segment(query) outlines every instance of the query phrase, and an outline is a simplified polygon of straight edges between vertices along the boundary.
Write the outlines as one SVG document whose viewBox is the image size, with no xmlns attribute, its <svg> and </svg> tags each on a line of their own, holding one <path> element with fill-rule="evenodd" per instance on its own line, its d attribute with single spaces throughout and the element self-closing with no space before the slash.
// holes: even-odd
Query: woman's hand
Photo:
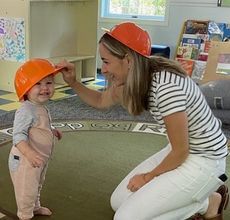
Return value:
<svg viewBox="0 0 230 220">
<path fill-rule="evenodd" d="M 145 173 L 143 174 L 138 174 L 132 177 L 129 182 L 127 188 L 132 192 L 134 192 L 138 190 L 148 182 L 146 179 L 146 175 Z"/>
<path fill-rule="evenodd" d="M 63 77 L 64 81 L 71 86 L 72 85 L 76 82 L 76 75 L 75 68 L 74 64 L 70 63 L 65 60 L 61 61 L 60 63 L 56 64 L 56 67 L 59 68 L 64 68 L 61 70 Z"/>
</svg>

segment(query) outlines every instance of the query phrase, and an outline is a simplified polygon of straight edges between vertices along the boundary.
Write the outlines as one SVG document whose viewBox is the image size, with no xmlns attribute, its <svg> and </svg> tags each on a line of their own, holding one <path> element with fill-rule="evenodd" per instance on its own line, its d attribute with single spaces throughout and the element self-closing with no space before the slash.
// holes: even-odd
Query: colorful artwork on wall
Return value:
<svg viewBox="0 0 230 220">
<path fill-rule="evenodd" d="M 18 18 L 10 18 L 0 17 L 0 60 L 13 61 L 20 62 L 24 62 L 26 54 L 25 49 L 25 23 L 24 19 Z"/>
</svg>

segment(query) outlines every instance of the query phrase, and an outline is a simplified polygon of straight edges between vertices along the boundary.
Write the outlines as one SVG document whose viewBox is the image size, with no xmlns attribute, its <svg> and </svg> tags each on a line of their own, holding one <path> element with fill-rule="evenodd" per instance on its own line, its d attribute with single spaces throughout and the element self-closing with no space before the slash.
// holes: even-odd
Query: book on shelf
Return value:
<svg viewBox="0 0 230 220">
<path fill-rule="evenodd" d="M 210 40 L 213 41 L 221 41 L 219 42 L 223 41 L 223 35 L 222 34 L 218 34 L 212 33 L 208 36 L 210 36 Z"/>
<path fill-rule="evenodd" d="M 193 70 L 191 76 L 192 79 L 198 83 L 200 83 L 200 82 L 203 78 L 204 73 L 206 66 L 207 62 L 206 61 L 202 61 L 196 60 L 194 62 Z"/>
<path fill-rule="evenodd" d="M 209 24 L 208 29 L 208 33 L 210 37 L 210 40 L 217 41 L 222 41 L 223 39 L 223 35 L 224 35 L 223 31 L 224 25 L 223 25 L 219 23 L 219 25 L 215 22 L 214 21 L 210 21 Z"/>
<path fill-rule="evenodd" d="M 208 27 L 209 21 L 192 20 L 187 20 L 185 24 L 185 26 L 184 33 L 187 34 L 207 34 L 208 32 Z"/>
<path fill-rule="evenodd" d="M 204 53 L 208 53 L 211 47 L 211 41 L 205 41 L 204 46 L 204 50 L 203 51 Z"/>
<path fill-rule="evenodd" d="M 186 37 L 183 36 L 181 44 L 183 45 L 181 46 L 188 46 L 193 47 L 199 49 L 200 49 L 201 44 L 201 40 L 200 38 L 196 38 Z"/>
<path fill-rule="evenodd" d="M 175 57 L 182 58 L 191 59 L 192 53 L 192 49 L 193 49 L 192 47 L 180 46 L 179 46 L 177 50 L 177 56 Z"/>
<path fill-rule="evenodd" d="M 223 28 L 224 33 L 223 38 L 224 41 L 229 41 L 230 39 L 230 23 L 225 23 L 224 30 Z"/>
<path fill-rule="evenodd" d="M 229 41 L 230 39 L 230 23 L 217 23 L 217 24 L 219 28 L 223 34 L 223 41 Z"/>
<path fill-rule="evenodd" d="M 193 59 L 197 59 L 199 54 L 199 49 L 188 45 L 186 46 L 179 46 L 177 50 L 177 54 L 176 57 L 178 58 Z"/>
<path fill-rule="evenodd" d="M 202 52 L 200 54 L 199 52 L 198 60 L 203 61 L 207 61 L 208 57 L 208 53 Z"/>
</svg>

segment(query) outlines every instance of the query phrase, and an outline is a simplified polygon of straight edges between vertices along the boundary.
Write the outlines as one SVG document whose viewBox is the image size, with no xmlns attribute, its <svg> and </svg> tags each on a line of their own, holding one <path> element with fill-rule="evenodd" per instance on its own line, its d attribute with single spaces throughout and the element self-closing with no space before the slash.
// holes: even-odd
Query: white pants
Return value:
<svg viewBox="0 0 230 220">
<path fill-rule="evenodd" d="M 208 207 L 208 196 L 224 183 L 217 177 L 226 172 L 225 171 L 226 159 L 213 160 L 194 155 L 189 155 L 185 162 L 176 169 L 165 173 L 155 178 L 146 184 L 136 192 L 132 192 L 126 188 L 130 179 L 130 178 L 137 174 L 148 172 L 155 168 L 171 150 L 170 144 L 168 146 L 141 163 L 125 177 L 125 178 L 116 188 L 111 197 L 111 205 L 114 211 L 115 211 L 114 220 L 183 220 L 188 218 L 197 212 L 204 214 Z"/>
</svg>

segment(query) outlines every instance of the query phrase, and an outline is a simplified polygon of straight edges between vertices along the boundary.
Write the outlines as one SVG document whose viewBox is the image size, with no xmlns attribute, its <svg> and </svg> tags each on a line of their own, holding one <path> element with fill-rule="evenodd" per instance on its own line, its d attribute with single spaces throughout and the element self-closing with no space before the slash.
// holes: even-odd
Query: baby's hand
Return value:
<svg viewBox="0 0 230 220">
<path fill-rule="evenodd" d="M 57 129 L 53 129 L 52 131 L 55 137 L 57 137 L 57 138 L 59 141 L 62 137 L 62 132 L 61 131 Z"/>
<path fill-rule="evenodd" d="M 34 150 L 32 149 L 31 149 L 25 153 L 25 155 L 28 160 L 34 168 L 38 167 L 38 168 L 42 166 L 44 162 L 44 160 L 41 155 Z"/>
</svg>

